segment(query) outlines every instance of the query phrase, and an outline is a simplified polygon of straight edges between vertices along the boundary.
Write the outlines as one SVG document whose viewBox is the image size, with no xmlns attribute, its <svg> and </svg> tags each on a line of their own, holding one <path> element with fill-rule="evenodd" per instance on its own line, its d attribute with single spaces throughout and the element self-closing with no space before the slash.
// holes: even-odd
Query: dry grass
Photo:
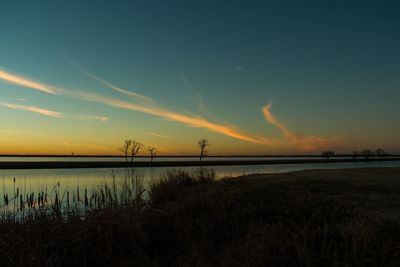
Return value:
<svg viewBox="0 0 400 267">
<path fill-rule="evenodd" d="M 170 174 L 153 184 L 149 193 L 151 202 L 140 210 L 127 205 L 93 211 L 83 219 L 72 215 L 65 221 L 56 216 L 38 216 L 21 224 L 3 221 L 0 225 L 0 266 L 34 265 L 39 266 L 111 266 L 327 266 L 399 266 L 400 259 L 400 169 L 383 169 L 304 171 L 285 174 L 253 175 L 241 178 L 217 181 L 210 179 L 205 182 L 197 176 L 178 171 Z"/>
<path fill-rule="evenodd" d="M 166 203 L 175 201 L 178 199 L 186 198 L 188 194 L 193 190 L 188 190 L 188 188 L 213 182 L 215 181 L 216 177 L 214 170 L 208 168 L 202 167 L 204 168 L 199 168 L 195 171 L 191 173 L 185 171 L 180 169 L 172 169 L 167 171 L 163 176 L 158 179 L 152 180 L 149 186 L 149 190 L 148 194 L 150 202 L 153 206 L 164 206 Z"/>
</svg>

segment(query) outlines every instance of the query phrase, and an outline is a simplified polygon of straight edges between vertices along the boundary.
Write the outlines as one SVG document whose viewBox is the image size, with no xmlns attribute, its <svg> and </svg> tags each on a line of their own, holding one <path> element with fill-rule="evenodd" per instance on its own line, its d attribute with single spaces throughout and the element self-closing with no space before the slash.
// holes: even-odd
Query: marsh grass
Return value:
<svg viewBox="0 0 400 267">
<path fill-rule="evenodd" d="M 105 181 L 91 188 L 83 188 L 78 186 L 74 189 L 66 187 L 62 189 L 60 181 L 51 186 L 49 192 L 45 184 L 45 189 L 40 192 L 30 192 L 24 189 L 25 195 L 17 186 L 15 189 L 16 178 L 13 178 L 14 188 L 13 194 L 10 195 L 3 190 L 3 201 L 0 201 L 0 221 L 20 223 L 31 220 L 35 217 L 41 217 L 46 214 L 50 217 L 58 217 L 66 219 L 71 216 L 79 216 L 83 218 L 88 214 L 96 210 L 109 208 L 112 209 L 119 209 L 126 206 L 138 208 L 143 207 L 145 191 L 143 183 L 145 176 L 137 174 L 133 168 L 127 168 L 122 176 L 118 176 L 113 172 L 111 173 L 112 181 L 108 182 Z"/>
<path fill-rule="evenodd" d="M 203 170 L 191 174 L 181 170 L 170 171 L 157 180 L 153 181 L 147 191 L 148 195 L 134 188 L 141 181 L 130 175 L 126 181 L 97 188 L 101 205 L 94 209 L 88 209 L 84 216 L 71 213 L 63 218 L 54 213 L 43 212 L 18 223 L 12 220 L 1 220 L 0 225 L 0 266 L 233 266 L 399 266 L 400 259 L 400 169 L 333 170 L 319 171 L 306 171 L 283 174 L 255 175 L 239 178 L 216 180 L 212 170 Z M 122 185 L 132 187 L 116 197 L 113 192 L 119 193 Z M 102 189 L 105 199 L 111 199 L 102 207 Z M 141 205 L 134 204 L 138 199 L 142 199 Z"/>
<path fill-rule="evenodd" d="M 163 175 L 158 179 L 153 179 L 150 183 L 148 193 L 149 198 L 150 202 L 153 206 L 164 205 L 168 202 L 170 202 L 182 197 L 188 192 L 187 187 L 199 186 L 200 185 L 210 183 L 215 181 L 216 177 L 215 171 L 212 169 L 203 167 L 197 169 L 190 173 L 186 171 L 179 169 L 173 169 L 169 170 Z"/>
</svg>

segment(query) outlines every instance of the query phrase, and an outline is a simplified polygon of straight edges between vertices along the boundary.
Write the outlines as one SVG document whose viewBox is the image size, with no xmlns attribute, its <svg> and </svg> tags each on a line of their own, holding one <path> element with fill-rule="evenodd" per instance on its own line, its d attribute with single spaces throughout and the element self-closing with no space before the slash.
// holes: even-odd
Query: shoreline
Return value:
<svg viewBox="0 0 400 267">
<path fill-rule="evenodd" d="M 133 167 L 137 168 L 154 167 L 184 167 L 207 166 L 225 166 L 248 165 L 265 165 L 288 164 L 304 164 L 327 163 L 346 163 L 367 162 L 400 161 L 400 157 L 394 158 L 375 158 L 367 160 L 365 159 L 331 159 L 328 161 L 325 159 L 301 159 L 269 160 L 229 160 L 201 161 L 157 161 L 153 162 L 145 161 L 141 161 L 133 162 L 133 164 L 122 161 L 118 162 L 113 162 L 107 161 L 103 162 L 99 161 L 76 162 L 68 161 L 42 161 L 44 162 L 36 161 L 28 162 L 8 161 L 0 162 L 0 169 L 58 169 L 81 168 L 122 168 Z"/>
</svg>

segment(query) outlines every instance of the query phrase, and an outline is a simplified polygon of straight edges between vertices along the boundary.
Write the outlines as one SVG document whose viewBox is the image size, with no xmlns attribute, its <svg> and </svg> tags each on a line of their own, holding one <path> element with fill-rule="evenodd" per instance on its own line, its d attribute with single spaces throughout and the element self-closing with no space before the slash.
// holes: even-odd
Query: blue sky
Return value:
<svg viewBox="0 0 400 267">
<path fill-rule="evenodd" d="M 383 147 L 390 152 L 400 152 L 399 134 L 400 64 L 400 5 L 394 1 L 116 1 L 39 1 L 5 1 L 0 11 L 0 69 L 5 73 L 29 81 L 64 89 L 60 93 L 50 94 L 11 80 L 3 75 L 0 85 L 0 115 L 2 119 L 0 130 L 0 154 L 2 146 L 5 153 L 79 153 L 100 154 L 118 153 L 117 148 L 125 138 L 136 139 L 148 145 L 156 146 L 162 153 L 190 154 L 196 151 L 196 141 L 204 136 L 211 140 L 210 154 L 312 153 L 327 148 L 345 152 L 362 149 Z M 143 112 L 78 97 L 68 91 L 84 92 L 153 108 L 149 112 Z M 112 90 L 104 81 L 117 87 L 150 98 L 153 104 L 143 103 L 143 99 Z M 60 113 L 59 118 L 36 112 L 27 106 Z M 184 122 L 164 115 L 169 112 L 187 116 Z M 201 125 L 186 121 L 201 118 Z M 262 108 L 272 102 L 271 106 L 263 113 Z"/>
</svg>

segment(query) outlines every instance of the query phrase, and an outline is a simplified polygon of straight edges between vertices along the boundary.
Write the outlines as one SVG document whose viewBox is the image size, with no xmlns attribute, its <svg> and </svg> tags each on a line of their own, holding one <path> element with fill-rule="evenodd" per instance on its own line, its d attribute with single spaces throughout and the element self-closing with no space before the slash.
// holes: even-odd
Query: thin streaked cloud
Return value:
<svg viewBox="0 0 400 267">
<path fill-rule="evenodd" d="M 69 63 L 73 65 L 81 72 L 89 77 L 93 79 L 102 85 L 117 92 L 127 95 L 134 98 L 145 102 L 148 104 L 153 104 L 154 102 L 152 99 L 141 94 L 124 89 L 108 81 L 103 79 L 96 75 L 92 73 L 86 69 L 70 57 L 68 56 L 64 56 L 64 57 Z"/>
<path fill-rule="evenodd" d="M 153 132 L 149 132 L 148 134 L 155 137 L 166 138 L 172 138 L 169 136 Z"/>
<path fill-rule="evenodd" d="M 267 122 L 279 129 L 283 135 L 284 139 L 292 144 L 297 146 L 304 150 L 308 151 L 314 150 L 318 148 L 323 147 L 334 141 L 321 138 L 317 136 L 305 136 L 291 132 L 286 125 L 285 125 L 276 117 L 271 113 L 272 101 L 266 105 L 262 107 L 262 111 L 263 115 Z"/>
<path fill-rule="evenodd" d="M 208 111 L 208 110 L 205 103 L 204 98 L 195 88 L 192 84 L 185 72 L 183 68 L 181 68 L 179 73 L 181 81 L 192 93 L 193 94 L 188 97 L 197 105 L 199 111 L 205 116 L 209 118 L 215 117 Z"/>
<path fill-rule="evenodd" d="M 130 96 L 142 101 L 146 102 L 146 104 L 154 104 L 154 102 L 152 99 L 137 93 L 129 91 L 125 89 L 119 87 L 95 75 L 86 70 L 83 69 L 82 72 L 88 76 L 92 78 L 104 86 L 113 90 L 120 93 Z"/>
<path fill-rule="evenodd" d="M 0 72 L 0 78 L 8 82 L 24 87 L 49 93 L 103 104 L 112 107 L 150 114 L 168 120 L 178 122 L 191 127 L 203 128 L 237 139 L 253 143 L 273 146 L 282 145 L 285 141 L 274 138 L 251 134 L 235 126 L 215 123 L 201 117 L 179 113 L 159 106 L 155 101 L 150 98 L 122 89 L 115 85 L 81 68 L 81 70 L 101 84 L 117 92 L 134 97 L 136 101 L 135 103 L 97 94 L 80 91 L 72 91 L 31 80 L 27 78 L 13 74 L 4 71 Z M 285 140 L 305 150 L 311 150 L 326 144 L 327 140 L 314 136 L 303 136 L 293 133 L 271 113 L 272 102 L 262 108 L 263 115 L 266 120 L 281 131 Z M 3 103 L 3 105 L 11 108 L 36 112 L 41 114 L 58 118 L 65 116 L 61 113 L 30 106 Z M 81 119 L 108 121 L 107 117 L 87 115 L 88 116 L 80 116 Z"/>
<path fill-rule="evenodd" d="M 5 80 L 21 86 L 32 89 L 74 98 L 84 100 L 100 103 L 117 108 L 131 110 L 149 114 L 172 121 L 179 122 L 188 126 L 202 128 L 241 140 L 253 143 L 271 145 L 275 143 L 272 139 L 251 134 L 244 131 L 235 126 L 214 123 L 200 117 L 192 116 L 179 113 L 147 103 L 149 101 L 144 101 L 141 103 L 136 103 L 115 99 L 111 97 L 106 97 L 101 95 L 77 91 L 71 91 L 56 87 L 51 86 L 31 80 L 25 77 L 14 75 L 16 74 L 4 73 L 7 75 L 0 76 L 4 81 L 4 77 L 12 76 L 14 79 Z M 108 87 L 114 86 L 108 82 L 103 84 Z"/>
<path fill-rule="evenodd" d="M 181 123 L 191 127 L 203 128 L 241 140 L 259 144 L 274 145 L 274 140 L 263 137 L 250 134 L 234 126 L 224 125 L 211 122 L 203 118 L 183 114 L 159 107 L 142 105 L 129 102 L 99 95 L 81 92 L 76 92 L 75 97 L 86 100 L 99 103 L 118 108 L 136 111 L 149 114 L 169 120 Z"/>
<path fill-rule="evenodd" d="M 0 69 L 0 79 L 1 79 L 9 83 L 33 89 L 52 94 L 57 94 L 57 88 L 47 85 L 43 83 L 36 82 L 34 81 L 18 75 L 9 73 L 4 71 Z"/>
<path fill-rule="evenodd" d="M 16 110 L 28 111 L 31 112 L 36 113 L 47 116 L 60 119 L 64 118 L 64 114 L 60 112 L 54 111 L 39 107 L 34 106 L 22 105 L 13 103 L 1 102 L 0 101 L 0 106 L 1 106 Z"/>
<path fill-rule="evenodd" d="M 270 110 L 272 106 L 272 102 L 271 102 L 266 105 L 262 107 L 262 110 L 264 117 L 268 123 L 269 123 L 277 128 L 281 131 L 285 138 L 292 141 L 296 139 L 296 136 L 288 130 L 288 128 L 275 117 Z"/>
<path fill-rule="evenodd" d="M 105 116 L 90 115 L 84 114 L 77 114 L 76 116 L 75 114 L 75 119 L 86 121 L 93 121 L 106 122 L 110 120 L 110 118 Z"/>
</svg>

